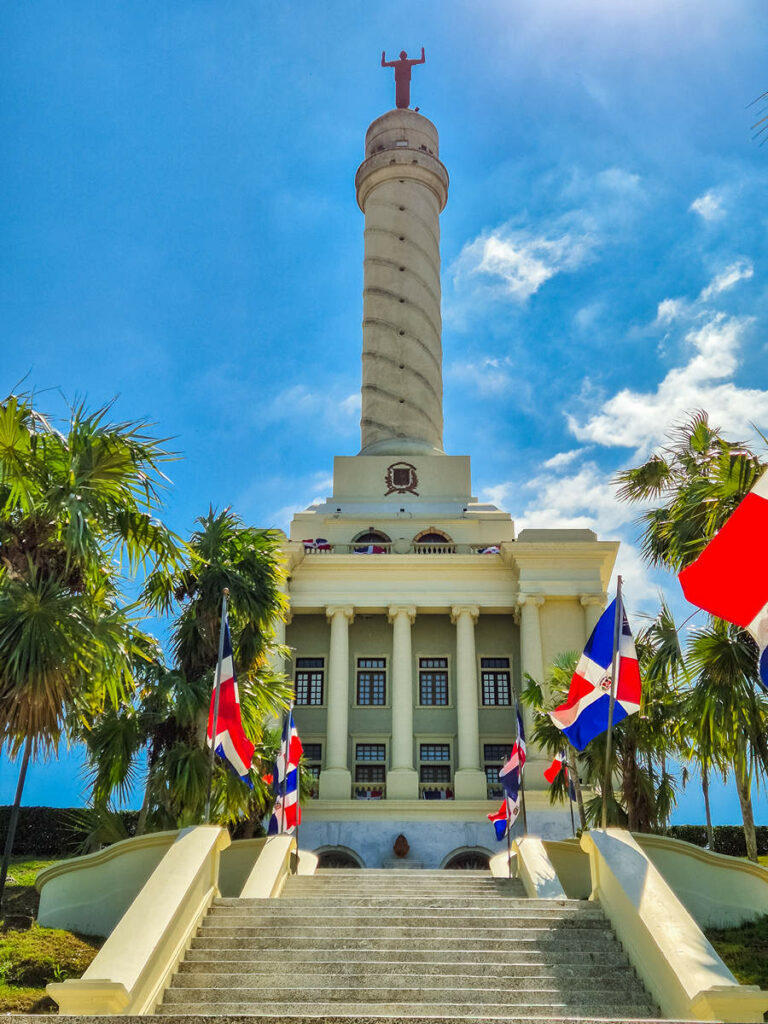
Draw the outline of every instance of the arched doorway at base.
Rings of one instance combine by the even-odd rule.
[[[440,867],[447,870],[455,870],[459,869],[488,871],[491,853],[482,848],[463,848],[450,853]]]
[[[328,846],[315,849],[314,852],[318,857],[318,868],[341,868],[346,869],[363,868],[365,865],[361,858],[352,850],[343,846]]]

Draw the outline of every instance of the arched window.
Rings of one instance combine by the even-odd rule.
[[[416,553],[431,554],[451,554],[455,553],[455,546],[450,537],[440,531],[431,529],[418,534],[414,539],[414,549]]]
[[[369,529],[356,537],[351,545],[353,553],[360,553],[377,554],[384,553],[390,550],[391,542],[390,538],[382,532],[374,529]]]
[[[465,850],[457,853],[450,857],[447,862],[443,865],[443,869],[450,870],[462,869],[469,870],[479,870],[488,871],[490,856],[481,850]]]
[[[363,863],[359,857],[352,851],[345,847],[337,847],[335,848],[326,848],[316,851],[318,856],[318,868],[358,869],[363,867]]]

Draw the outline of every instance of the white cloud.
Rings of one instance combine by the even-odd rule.
[[[595,242],[589,234],[565,232],[551,236],[520,230],[501,228],[493,232],[484,234],[465,246],[451,269],[455,282],[460,283],[477,279],[498,298],[509,298],[522,304],[540,289],[543,284],[558,273],[577,269],[588,259]]]
[[[550,458],[543,463],[543,468],[550,469],[556,469],[561,468],[569,464],[590,450],[589,447],[581,447],[564,452],[560,452]]]
[[[739,348],[752,319],[732,317],[717,313],[699,327],[688,332],[684,341],[693,351],[688,363],[669,371],[654,391],[642,392],[625,388],[604,402],[599,410],[580,423],[575,416],[568,416],[569,427],[577,440],[592,442],[608,447],[621,446],[635,448],[639,457],[645,455],[660,441],[671,424],[680,421],[696,409],[707,409],[713,422],[730,434],[741,436],[751,433],[751,423],[765,423],[768,406],[768,391],[740,387],[731,381],[723,381],[737,370]]]
[[[265,419],[269,421],[298,420],[311,420],[315,425],[339,434],[349,434],[360,419],[361,397],[359,390],[349,394],[339,393],[338,388],[322,392],[317,392],[302,384],[297,384],[278,393],[267,407],[264,414]]]
[[[708,301],[714,297],[732,288],[741,281],[752,279],[754,272],[754,267],[752,261],[746,258],[741,258],[728,266],[713,278],[709,285],[704,288],[700,294],[699,299],[703,302]]]
[[[457,362],[449,365],[446,370],[446,376],[469,383],[479,394],[487,396],[506,394],[513,387],[513,379],[509,371],[513,364],[512,360],[508,357],[493,357],[487,356],[473,361]]]
[[[689,210],[696,213],[704,220],[709,222],[721,219],[725,213],[722,195],[715,190],[710,190],[695,199],[690,205]]]
[[[687,313],[689,309],[689,304],[682,298],[672,299],[668,298],[661,301],[658,305],[655,323],[658,325],[667,325],[679,319]]]

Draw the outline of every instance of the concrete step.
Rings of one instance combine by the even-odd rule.
[[[570,962],[571,946],[577,946],[580,951],[606,953],[616,946],[614,938],[610,933],[594,933],[576,943],[563,941],[562,936],[556,936],[504,939],[504,948],[509,953],[527,950],[556,958],[558,962]],[[283,935],[266,944],[263,938],[221,939],[208,936],[197,936],[192,939],[192,949],[222,953],[237,953],[256,957],[268,946],[296,952],[323,952],[315,938],[300,935],[287,940]],[[465,951],[477,957],[495,957],[500,940],[479,939],[456,936],[429,942],[425,940],[407,950],[411,956],[418,951],[448,954],[452,959],[458,953]],[[329,945],[335,949],[344,949],[348,954],[358,951],[377,957],[403,948],[405,936],[395,938],[363,937],[330,940]]]
[[[327,1018],[332,1015],[351,1018],[357,1024],[361,1017],[369,1016],[389,1022],[394,1018],[411,1018],[408,1024],[418,1024],[426,1019],[433,1024],[435,1018],[473,1020],[500,1019],[508,1023],[511,1018],[527,1014],[527,1018],[568,1018],[575,1020],[586,1017],[602,1019],[603,1024],[616,1024],[617,1020],[658,1019],[658,1014],[652,1006],[618,1001],[607,1003],[599,998],[592,1003],[573,1004],[557,1000],[541,1000],[537,1002],[484,1003],[481,1014],[477,1003],[431,1003],[427,1007],[422,1003],[389,1002],[384,1007],[379,1003],[367,1001],[314,1003],[309,1009],[305,1004],[294,1002],[283,1003],[262,999],[254,1003],[236,1002],[219,1003],[215,1008],[215,1018],[220,1021],[224,1017],[244,1016],[257,1017],[274,1016],[285,1022],[287,1018],[304,1015],[328,1024]],[[163,1016],[210,1015],[212,1007],[206,1003],[175,1003],[158,1006],[157,1013]]]
[[[354,992],[365,992],[367,998],[379,997],[381,990],[402,992],[414,989],[423,990],[427,994],[442,990],[490,990],[503,989],[509,994],[510,973],[482,971],[480,966],[465,965],[464,971],[458,970],[424,974],[391,970],[385,971],[372,964],[359,966],[355,973],[333,974],[327,971],[320,973],[301,973],[301,989],[311,998],[323,998],[322,994],[330,988]],[[227,992],[253,990],[272,992],[285,983],[285,972],[276,968],[272,973],[243,971],[230,964],[228,972],[205,971],[181,972],[174,977],[171,988],[175,990],[208,989],[222,991],[223,984],[228,983]],[[541,968],[528,975],[514,971],[514,991],[558,991],[566,994],[572,990],[576,973],[574,969],[566,973],[546,972]],[[628,982],[627,969],[617,968],[594,969],[590,974],[582,973],[578,984],[584,991],[605,990],[613,992],[624,990]],[[648,999],[636,981],[636,993]]]
[[[360,927],[411,927],[418,923],[424,926],[452,929],[465,928],[473,930],[503,927],[533,927],[543,925],[550,927],[607,928],[606,920],[602,912],[584,913],[573,913],[563,910],[524,912],[516,911],[512,914],[465,913],[460,910],[431,910],[427,912],[392,911],[383,907],[374,914],[358,910],[330,909],[312,918],[323,920],[324,926],[337,928]],[[238,914],[233,912],[208,914],[202,928],[220,930],[291,927],[301,926],[307,919],[306,913],[285,910],[285,909]]]
[[[395,1003],[432,1006],[456,1003],[473,1006],[498,1005],[510,1008],[544,1004],[574,1007],[589,1005],[594,1008],[619,1003],[623,1008],[636,1007],[641,1013],[653,1010],[645,993],[636,987],[634,991],[625,989],[617,994],[616,989],[604,986],[580,987],[565,991],[562,987],[542,986],[535,990],[515,989],[514,995],[510,995],[510,987],[494,988],[472,988],[458,987],[428,990],[419,986],[403,987],[368,987],[360,993],[353,987],[327,986],[315,989],[307,989],[302,986],[266,989],[260,987],[248,988],[238,984],[236,990],[237,1002],[257,1003],[263,1000],[292,1004],[375,1003],[386,1006]],[[232,1000],[233,988],[190,987],[186,988],[172,988],[166,991],[163,1005],[194,1004],[207,1004],[217,1007]]]
[[[575,919],[582,921],[605,919],[602,909],[594,903],[583,906],[576,902],[572,905],[552,902],[542,907],[532,907],[523,901],[506,904],[497,900],[491,907],[479,907],[464,903],[447,907],[428,902],[415,906],[407,901],[382,901],[381,905],[374,908],[325,901],[302,906],[302,901],[280,899],[264,901],[258,905],[213,906],[207,919],[219,921],[278,920],[306,919],[308,915],[338,918],[380,919],[402,917],[410,919],[433,915],[443,920],[467,918],[493,922],[495,912],[505,919],[550,919],[554,918]]]
[[[466,1014],[462,1016],[438,1017],[421,1013],[418,1017],[383,1014],[378,1010],[373,1014],[341,1014],[337,1006],[332,1013],[316,1014],[310,1009],[295,1014],[275,1013],[263,1013],[256,1017],[237,1015],[223,1017],[205,1010],[191,1014],[179,1014],[176,1008],[168,1007],[162,1018],[163,1024],[187,1024],[188,1016],[194,1016],[201,1019],[202,1024],[384,1024],[455,1024],[463,1021],[467,1024],[484,1024],[488,1021],[501,1021],[505,1024],[529,1024],[534,1021],[538,1024],[625,1024],[615,1016],[608,1020],[603,1016],[595,1016],[591,1014],[568,1015],[537,1014],[505,1014],[499,1017],[486,1014]],[[110,1024],[159,1024],[158,1016],[142,1017],[113,1017]],[[95,1024],[94,1017],[70,1017],[67,1024]],[[14,1016],[13,1024],[39,1024],[39,1018]],[[659,1017],[633,1017],[630,1024],[655,1024]],[[673,1020],[665,1024],[698,1024],[694,1021]]]
[[[348,983],[348,979],[362,979],[370,976],[406,980],[414,976],[426,985],[432,978],[451,978],[460,976],[465,980],[479,978],[485,983],[499,980],[508,984],[513,977],[515,985],[527,979],[537,984],[540,979],[558,981],[605,979],[627,982],[627,964],[626,957],[620,955],[611,961],[595,954],[594,960],[569,963],[531,962],[513,956],[495,963],[473,959],[462,962],[435,961],[427,964],[410,960],[333,960],[312,958],[292,962],[292,972],[306,984],[312,984],[316,978],[321,984],[332,977]],[[285,976],[284,960],[245,962],[241,959],[223,960],[186,960],[180,964],[174,983],[195,984],[194,977],[203,976],[212,980],[224,975],[241,978],[260,978],[262,984],[268,984],[273,977],[282,980]]]
[[[593,912],[601,909],[598,901],[561,899],[557,900],[520,898],[494,895],[478,897],[467,897],[455,896],[441,897],[437,895],[403,898],[391,895],[339,897],[326,896],[312,897],[294,897],[282,895],[277,903],[274,898],[264,899],[217,898],[213,903],[212,911],[232,909],[238,911],[265,908],[277,909],[294,907],[302,913],[307,913],[308,908],[356,907],[377,908],[385,907],[422,910],[432,907],[437,909],[458,907],[470,909],[474,907],[484,912],[497,906],[507,914],[518,910],[548,910],[559,908],[577,912]]]
[[[613,939],[613,933],[605,922],[567,922],[563,923],[527,922],[519,926],[514,923],[452,927],[441,923],[388,925],[388,923],[368,920],[358,924],[339,924],[331,920],[326,923],[307,925],[300,922],[286,922],[256,926],[230,927],[205,920],[199,933],[200,937],[238,941],[249,939],[259,940],[262,944],[273,939],[292,941],[293,937],[313,940],[317,947],[343,939],[384,940],[407,940],[439,942],[459,938],[466,942],[481,941],[485,942],[548,939],[575,944],[605,937]]]
[[[401,942],[393,943],[389,949],[374,947],[369,943],[336,944],[333,948],[319,950],[315,943],[265,946],[256,942],[248,946],[235,943],[224,944],[208,939],[193,938],[192,947],[186,954],[186,963],[217,962],[300,964],[316,958],[316,962],[353,964],[370,962],[372,956],[381,961],[415,966],[441,964],[448,958],[455,964],[477,964],[480,952],[483,966],[537,965],[548,969],[552,967],[577,967],[583,964],[625,965],[628,959],[617,942],[603,943],[592,948],[564,948],[562,943],[544,944],[518,943],[516,948],[506,946],[501,951],[498,944],[489,944],[487,950],[467,949],[460,944],[449,950],[441,946],[435,949],[413,948],[404,949]]]

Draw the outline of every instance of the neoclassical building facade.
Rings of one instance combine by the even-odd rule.
[[[316,796],[304,808],[300,845],[371,867],[396,861],[392,842],[402,833],[411,850],[397,863],[441,867],[461,855],[493,851],[496,842],[486,816],[500,801],[497,773],[515,737],[515,701],[527,673],[540,680],[559,651],[581,649],[601,612],[619,544],[598,540],[590,530],[516,530],[509,514],[472,496],[469,457],[443,452],[439,216],[448,198],[448,173],[440,160],[437,131],[430,121],[415,111],[397,108],[374,121],[366,134],[365,157],[356,175],[357,201],[365,217],[364,259],[361,451],[334,459],[333,495],[294,516],[285,546],[290,612],[278,635],[292,651],[286,669],[295,680],[296,720],[316,783]],[[530,743],[525,792],[529,830],[555,838],[570,830],[568,810],[549,807],[542,757]]]

